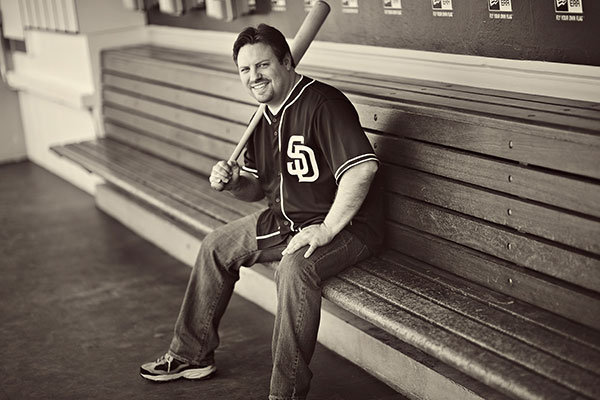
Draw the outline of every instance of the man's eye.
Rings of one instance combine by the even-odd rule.
[[[269,63],[264,63],[260,64],[260,67],[265,68],[269,66]]]

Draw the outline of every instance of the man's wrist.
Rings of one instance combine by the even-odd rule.
[[[343,228],[342,226],[342,228],[338,230],[334,229],[330,226],[331,225],[325,222],[327,221],[323,221],[321,224],[322,230],[323,228],[326,232],[329,238],[329,239],[333,239]]]

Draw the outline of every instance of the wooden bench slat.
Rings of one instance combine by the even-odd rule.
[[[106,52],[133,55],[174,63],[179,63],[197,66],[201,66],[222,69],[222,66],[226,66],[225,71],[235,71],[232,55],[228,55],[202,52],[190,51],[151,45],[127,47],[116,49],[110,49]]]
[[[414,346],[467,374],[508,395],[519,398],[568,398],[573,395],[572,391],[559,384],[547,380],[525,368],[491,352],[487,351],[463,338],[413,315],[387,302],[363,287],[345,284],[344,280],[334,277],[329,280],[324,290],[325,297],[337,303],[346,304],[348,310],[369,321]],[[353,271],[349,269],[344,275]]]
[[[198,231],[205,234],[222,225],[222,222],[204,213],[192,208],[188,207],[168,196],[145,185],[127,175],[115,170],[112,165],[108,165],[103,162],[90,157],[86,151],[82,152],[80,146],[76,145],[66,146],[54,150],[60,155],[70,159],[88,170],[97,174],[112,184],[133,195],[139,198],[179,221],[184,222]]]
[[[544,126],[556,126],[567,127],[594,133],[598,131],[598,120],[576,116],[557,115],[539,110],[535,111],[531,110],[454,98],[447,98],[442,96],[430,95],[424,87],[418,92],[356,84],[330,79],[327,82],[349,94],[354,94],[374,98],[387,99],[395,102],[419,105],[426,104],[430,107],[473,113],[479,115],[499,117],[513,122],[522,122]]]
[[[119,143],[111,142],[109,146],[102,144],[85,142],[80,144],[80,151],[85,152],[88,157],[109,165],[116,171],[131,178],[181,202],[187,206],[203,212],[223,222],[228,222],[242,216],[237,207],[239,201],[228,196],[207,190],[209,185],[202,179],[197,179],[196,187],[191,189],[186,185],[181,184],[170,176],[164,176],[156,169],[149,169],[147,164],[136,161],[137,158],[143,158],[143,154],[128,146],[120,145],[126,152],[125,154],[114,152]],[[224,207],[223,203],[226,197],[227,202]]]
[[[106,176],[114,172],[129,177],[139,183],[148,186],[154,190],[167,196],[170,196],[188,207],[196,209],[205,213],[209,216],[220,221],[225,222],[239,217],[239,215],[231,210],[222,208],[212,202],[206,200],[202,202],[203,198],[194,198],[187,192],[175,186],[169,185],[169,182],[157,179],[157,172],[149,172],[131,162],[127,162],[123,156],[105,152],[101,149],[88,142],[84,142],[79,144],[78,152],[102,165],[108,166],[106,171],[103,170],[98,172],[106,175],[105,178],[111,180]],[[137,154],[133,148],[128,155],[129,161],[134,160]]]
[[[103,76],[103,87],[118,91],[130,92],[131,95],[137,94],[155,99],[161,102],[166,102],[171,103],[177,107],[183,107],[196,110],[204,114],[211,114],[221,118],[230,120],[244,124],[246,124],[258,107],[254,104],[240,103],[179,88],[173,88],[143,81],[135,80],[114,75],[106,72]]]
[[[475,220],[417,201],[402,196],[388,195],[387,200],[388,219],[413,228],[500,258],[536,271],[595,291],[600,293],[600,260],[582,255],[505,229]]]
[[[466,296],[474,301],[486,304],[504,313],[511,315],[521,321],[520,323],[530,323],[569,339],[600,352],[600,336],[594,329],[552,312],[530,304],[500,292],[490,290],[483,286],[419,260],[392,250],[387,250],[378,255],[381,259],[399,269],[409,270],[414,274],[420,275],[447,287],[454,291]],[[542,336],[540,340],[545,340]]]
[[[231,73],[211,69],[172,63],[167,63],[149,59],[130,57],[124,57],[120,55],[108,54],[103,58],[103,67],[105,71],[116,72],[145,79],[150,81],[167,82],[173,86],[177,86],[238,101],[253,103],[251,96],[241,84],[238,76]]]
[[[384,165],[383,170],[390,189],[397,193],[433,204],[487,221],[515,229],[520,232],[527,233],[543,238],[594,253],[598,253],[599,245],[596,239],[600,225],[596,220],[574,214],[569,214],[559,210],[509,196],[502,195],[479,187],[475,187],[427,173],[388,165]]]
[[[519,317],[513,314],[495,307],[488,301],[482,301],[469,296],[462,291],[463,285],[451,285],[446,282],[442,283],[437,274],[427,275],[425,271],[420,274],[401,265],[382,262],[378,260],[369,259],[360,263],[360,267],[381,279],[387,280],[395,285],[400,286],[445,307],[460,313],[465,317],[474,319],[484,324],[555,356],[596,373],[600,372],[600,351],[588,345],[572,339],[566,335],[557,333],[547,327]]]
[[[360,273],[355,268],[343,274],[342,278],[367,291],[377,287],[377,295],[397,307],[426,320],[467,340],[472,343],[497,354],[570,388],[596,399],[600,394],[600,386],[594,385],[600,377],[578,366],[566,362],[547,353],[538,351],[521,341],[475,321],[447,308],[423,298],[412,292],[370,273]]]
[[[358,94],[347,93],[348,98],[354,103],[365,127],[377,131],[388,132],[397,136],[415,135],[422,140],[434,142],[438,140],[448,140],[448,136],[464,134],[469,134],[476,139],[476,132],[481,130],[485,137],[503,139],[501,140],[487,140],[488,145],[492,146],[490,151],[500,144],[507,154],[519,152],[519,144],[525,144],[532,140],[545,140],[569,143],[577,143],[589,146],[600,147],[600,137],[597,126],[595,131],[579,130],[569,126],[546,126],[519,121],[511,120],[509,114],[504,117],[473,114],[448,108],[438,108],[428,104],[413,104],[385,99],[381,99]],[[487,150],[483,142],[478,144],[482,153]],[[417,127],[427,127],[428,131],[420,131]],[[513,140],[513,148],[508,146],[508,140]],[[405,134],[404,131],[411,127],[415,128]],[[444,131],[441,127],[448,125],[448,130]],[[520,141],[515,139],[528,138]],[[465,129],[465,133],[460,132]]]
[[[187,149],[151,137],[110,123],[106,123],[106,135],[110,138],[137,148],[144,151],[201,173],[208,176],[212,167],[217,161],[214,159]]]
[[[214,156],[219,159],[227,159],[232,152],[235,146],[234,144],[179,127],[125,111],[108,105],[103,108],[105,122],[109,122],[142,132],[149,135],[154,136],[166,141],[197,152]]]
[[[211,188],[207,178],[190,171],[174,165],[170,165],[168,162],[135,150],[130,147],[111,140],[98,140],[81,144],[114,159],[118,159],[121,164],[137,174],[143,173],[146,178],[156,180],[157,184],[164,186],[167,192],[180,193],[184,202],[189,202],[194,206],[204,210],[207,204],[214,207],[218,210],[228,210],[233,213],[221,213],[219,216],[222,221],[227,222],[266,208],[264,201],[250,203],[236,199],[228,193],[215,191]],[[132,149],[135,153],[135,158],[131,157]]]
[[[597,317],[600,313],[600,296],[589,291],[579,290],[560,285],[552,281],[530,273],[526,273],[512,264],[495,259],[482,253],[402,225],[387,223],[386,238],[388,246],[400,252],[450,272],[501,293],[504,293],[594,328],[600,328],[600,321]]]
[[[461,114],[430,108],[401,106],[393,102],[378,104],[370,100],[353,98],[362,123],[365,128],[400,137],[404,137],[476,153],[579,175],[600,179],[600,167],[597,155],[600,147],[600,139],[595,136],[557,130],[514,123],[510,124],[510,128],[489,118],[479,117],[466,121]]]
[[[482,102],[538,111],[545,111],[563,115],[594,119],[600,119],[600,109],[594,107],[595,103],[546,96],[532,95],[521,93],[496,90],[430,81],[411,79],[361,72],[360,75],[355,72],[319,67],[301,65],[299,69],[308,75],[325,79],[333,79],[338,81],[370,86],[418,92],[424,89],[428,93],[449,98],[459,98],[465,100]]]
[[[150,117],[154,116],[164,121],[185,127],[190,129],[194,129],[210,135],[214,135],[224,140],[232,143],[236,143],[244,132],[245,128],[243,124],[220,119],[179,108],[157,103],[147,100],[126,95],[121,93],[117,93],[109,90],[104,90],[104,101],[109,104],[124,108],[129,109],[133,112],[142,113]]]
[[[196,207],[203,207],[205,202],[234,212],[234,219],[266,208],[266,203],[262,201],[249,203],[237,199],[225,192],[218,192],[211,189],[207,177],[195,173],[127,146],[111,140],[95,140],[97,141],[81,143],[104,155],[118,159],[122,166],[127,166],[136,173],[142,172],[147,174],[147,178],[156,180],[160,184],[168,185],[168,189],[179,193],[198,203]],[[220,220],[227,222],[231,221],[231,217],[226,216]],[[132,150],[136,157],[131,157]]]
[[[544,172],[512,163],[491,159],[408,139],[386,137],[381,135],[369,133],[368,137],[375,146],[375,150],[381,160],[394,164],[407,167],[488,188],[522,198],[528,199],[600,218],[600,185],[584,180],[561,176],[551,172]]]

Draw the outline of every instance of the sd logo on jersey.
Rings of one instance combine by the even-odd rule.
[[[289,174],[298,177],[299,182],[313,182],[317,180],[319,176],[319,171],[314,152],[309,146],[304,145],[304,137],[300,135],[292,135],[290,138],[288,143],[287,156],[293,160],[293,161],[287,163],[287,170]]]

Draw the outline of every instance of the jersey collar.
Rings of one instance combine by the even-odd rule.
[[[302,90],[310,81],[310,79],[308,79],[303,75],[300,74],[300,78],[293,87],[286,97],[284,101],[276,114],[272,113],[270,108],[267,104],[264,111],[264,115],[270,126],[276,116],[281,113],[282,110],[290,103],[290,99],[294,99],[300,94]]]

